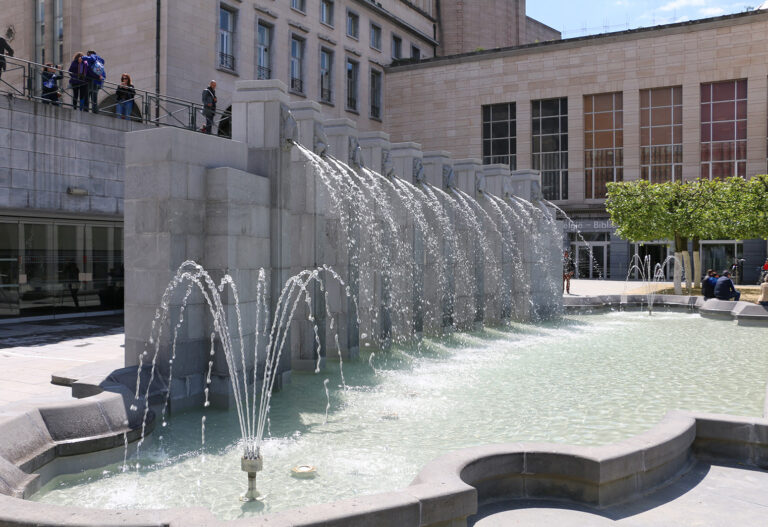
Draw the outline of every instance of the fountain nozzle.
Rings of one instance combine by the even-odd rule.
[[[248,474],[248,488],[245,494],[240,497],[241,501],[248,502],[258,500],[260,497],[256,487],[256,474],[263,469],[263,458],[259,454],[254,458],[241,457],[241,469]]]

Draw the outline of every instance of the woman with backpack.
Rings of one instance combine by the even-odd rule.
[[[89,67],[82,52],[77,52],[74,56],[68,71],[70,75],[69,84],[73,90],[72,101],[73,108],[77,109],[79,103],[79,109],[87,111],[88,105],[88,84],[89,86],[88,73]]]
[[[135,94],[135,90],[132,84],[130,75],[124,72],[121,77],[121,82],[116,91],[116,113],[118,118],[125,119],[130,119],[134,102]]]

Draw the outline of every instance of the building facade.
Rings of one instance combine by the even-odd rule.
[[[764,39],[768,29],[768,11],[754,12],[610,34],[519,46],[499,50],[435,58],[415,64],[395,65],[387,69],[387,127],[394,141],[419,141],[426,150],[448,150],[461,157],[482,159],[484,163],[505,163],[516,169],[540,169],[544,196],[566,211],[573,221],[569,226],[571,247],[576,253],[581,277],[625,278],[632,253],[647,254],[662,262],[668,250],[666,241],[638,246],[617,238],[604,208],[606,182],[645,179],[655,182],[734,176],[746,177],[766,173],[766,133],[768,129],[768,48]],[[745,259],[744,279],[750,282],[765,257],[765,241],[756,240],[704,241],[703,264],[721,270],[737,259]]]

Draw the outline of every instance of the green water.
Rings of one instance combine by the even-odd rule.
[[[423,342],[420,347],[375,352],[370,366],[366,353],[360,360],[343,362],[347,389],[343,391],[337,363],[331,361],[321,374],[295,374],[288,388],[274,396],[269,429],[270,437],[263,448],[264,470],[258,477],[259,490],[267,496],[263,503],[242,504],[237,498],[245,490],[246,478],[239,468],[238,425],[232,413],[206,411],[206,443],[201,449],[201,413],[177,414],[167,427],[155,430],[155,443],[141,451],[138,469],[123,472],[120,464],[54,479],[31,499],[52,503],[104,508],[155,508],[204,506],[221,518],[233,518],[401,488],[409,484],[423,465],[450,450],[475,445],[516,441],[545,441],[576,444],[607,444],[652,428],[671,408],[752,416],[762,415],[768,369],[765,328],[750,328],[688,314],[619,312],[602,315],[569,316],[558,323],[540,326],[517,325]],[[291,467],[306,463],[317,467],[317,477],[308,481],[290,477]],[[330,409],[325,422],[326,398],[322,381],[329,379]]]

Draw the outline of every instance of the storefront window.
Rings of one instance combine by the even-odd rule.
[[[0,317],[14,316],[18,316],[19,286],[19,258],[18,223],[0,223]]]

